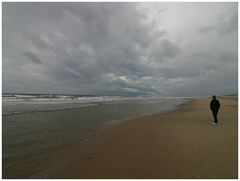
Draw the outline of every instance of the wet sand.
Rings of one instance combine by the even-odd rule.
[[[161,179],[166,178],[238,178],[238,105],[237,96],[225,96],[218,98],[221,104],[221,108],[219,114],[219,125],[212,125],[213,119],[209,107],[210,98],[196,99],[180,106],[177,110],[170,112],[157,115],[144,117],[123,122],[116,127],[111,132],[95,153],[79,158],[73,163],[67,166],[64,172],[55,177],[60,178],[157,178]]]

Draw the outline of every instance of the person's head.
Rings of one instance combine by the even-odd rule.
[[[213,100],[216,100],[216,96],[214,94],[212,97]]]

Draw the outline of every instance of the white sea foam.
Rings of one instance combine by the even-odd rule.
[[[181,103],[183,100],[182,98],[160,97],[139,97],[141,96],[136,97],[114,96],[87,96],[65,95],[36,95],[28,94],[30,95],[24,94],[2,94],[3,115],[10,114],[22,113],[31,112],[45,111],[49,110],[64,109],[71,108],[95,106],[99,104],[138,104],[138,105],[143,104],[158,104],[164,101],[165,102],[165,108],[170,106],[166,106],[171,102],[172,105]]]

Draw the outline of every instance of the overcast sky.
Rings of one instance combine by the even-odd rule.
[[[237,93],[238,85],[238,34],[237,25],[238,10],[237,3],[100,3],[29,3],[3,3],[2,29],[3,33],[2,39],[3,43],[2,80],[3,92],[34,93],[90,94],[101,95],[133,95],[188,96],[201,96]]]

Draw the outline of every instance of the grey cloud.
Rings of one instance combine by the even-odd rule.
[[[158,93],[159,92],[152,87],[151,82],[144,80],[141,78],[135,75],[121,76],[120,76],[113,74],[106,74],[104,75],[103,76],[103,82],[107,83],[111,88],[112,86],[112,90],[117,91],[120,95],[121,93],[121,91],[126,92],[141,94],[149,95]]]
[[[215,27],[212,25],[207,25],[209,26],[205,26],[201,28],[200,28],[199,32],[202,33],[207,33],[211,32],[215,30]]]
[[[31,52],[26,51],[21,53],[24,55],[27,59],[28,57],[28,61],[29,59],[32,63],[37,64],[43,64],[42,60],[40,60],[40,59],[37,55],[32,52]]]
[[[238,28],[238,12],[234,12],[234,13],[230,18],[225,21],[221,22],[223,23],[218,26],[220,26],[219,29],[219,33],[222,34],[227,34],[235,32],[237,32]]]
[[[167,58],[172,58],[181,53],[181,50],[179,46],[171,41],[167,39],[163,39],[161,40],[156,42],[153,47],[150,51],[150,55],[148,56],[152,57],[153,61],[157,61],[161,62],[167,60],[169,59]]]
[[[51,47],[47,41],[47,40],[43,38],[45,37],[40,37],[37,35],[32,34],[28,33],[30,34],[25,35],[25,38],[30,40],[36,47],[42,49],[46,49],[51,48]]]
[[[195,19],[203,18],[202,14],[191,11],[192,4],[181,5],[173,3],[164,4],[160,3],[3,3],[3,90],[9,92],[18,92],[16,91],[35,93],[56,93],[130,95],[205,95],[212,91],[216,91],[216,93],[233,92],[237,90],[237,81],[236,77],[237,69],[237,21],[235,4],[223,5],[217,3],[211,6],[213,13],[208,13],[209,17],[200,22],[196,22]],[[216,20],[224,15],[224,22]],[[197,9],[202,12],[203,5]],[[184,12],[183,16],[177,12]],[[210,32],[217,32],[219,36]],[[229,86],[235,88],[230,90]],[[193,21],[190,17],[195,17]],[[226,81],[228,86],[224,86]],[[219,75],[220,79],[216,80]],[[233,11],[229,11],[233,7]]]
[[[176,45],[170,41],[166,39],[165,39],[163,40],[162,40],[161,44],[162,46],[162,50],[163,56],[170,57],[176,56],[177,54],[181,52],[180,48]]]
[[[222,61],[220,62],[225,62],[226,63],[230,61],[234,63],[237,63],[238,61],[237,62],[238,58],[238,54],[231,52],[222,52],[224,53],[220,53],[218,56],[218,60]]]
[[[199,31],[201,33],[205,33],[216,32],[220,35],[229,34],[236,32],[237,32],[238,28],[238,12],[236,11],[234,11],[230,16],[226,18],[220,19],[216,22],[214,22],[214,24],[207,25],[200,28]]]

